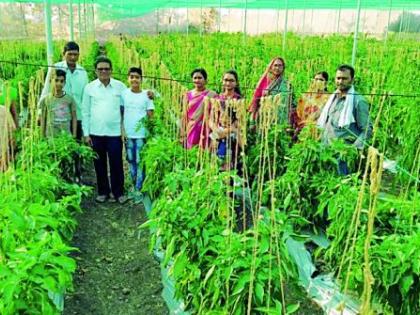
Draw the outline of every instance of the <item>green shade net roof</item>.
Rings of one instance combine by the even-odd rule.
[[[136,17],[151,13],[157,9],[196,8],[212,8],[265,9],[276,9],[280,10],[289,9],[331,9],[335,10],[346,9],[356,9],[358,4],[357,0],[270,0],[171,0],[73,0],[71,1],[75,5],[86,3],[89,4],[96,3],[101,20],[110,19],[119,19],[132,17]],[[420,10],[420,0],[361,0],[361,9],[390,10]],[[0,2],[17,3],[43,3],[43,0],[24,1],[14,1],[0,0]],[[51,4],[69,4],[70,0],[50,0]]]

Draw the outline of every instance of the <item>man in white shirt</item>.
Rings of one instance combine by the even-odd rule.
[[[144,178],[144,172],[139,168],[140,160],[140,156],[148,132],[145,126],[145,123],[147,119],[152,117],[154,108],[155,108],[153,102],[150,97],[150,91],[142,90],[141,86],[142,80],[142,72],[141,68],[135,67],[129,68],[128,76],[128,80],[130,87],[122,92],[124,131],[125,129],[127,159],[129,163],[130,173],[134,186],[134,197],[137,197],[137,201],[141,201],[142,197],[140,192],[141,190]]]
[[[87,85],[84,90],[82,108],[82,125],[85,142],[92,146],[98,157],[94,160],[94,164],[97,178],[98,194],[96,201],[102,203],[109,199],[111,191],[116,201],[122,204],[128,200],[124,195],[124,176],[122,156],[122,122],[121,107],[122,103],[121,92],[127,88],[122,82],[111,78],[112,70],[112,64],[111,60],[105,57],[98,57],[95,63],[95,70],[98,78]],[[110,186],[108,178],[108,160],[110,171]]]
[[[83,93],[85,87],[89,82],[87,71],[78,63],[80,49],[78,43],[71,41],[65,44],[63,51],[63,58],[64,60],[54,64],[54,67],[49,69],[44,87],[41,94],[41,99],[49,94],[50,86],[50,81],[52,73],[57,69],[65,70],[66,74],[66,83],[64,87],[65,94],[72,96],[76,104],[77,128],[76,139],[80,141],[82,138],[82,116],[81,112]],[[80,181],[81,171],[81,162],[78,156],[76,157],[75,166],[75,170],[76,180]]]

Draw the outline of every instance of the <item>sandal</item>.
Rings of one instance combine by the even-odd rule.
[[[108,198],[108,196],[106,195],[98,195],[95,199],[96,202],[100,203],[104,203]]]

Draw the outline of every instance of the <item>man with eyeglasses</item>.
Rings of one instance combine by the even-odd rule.
[[[84,91],[82,107],[82,125],[85,142],[90,145],[97,154],[94,164],[96,173],[98,194],[96,198],[96,202],[102,203],[109,199],[123,204],[128,200],[124,194],[124,176],[122,154],[122,116],[121,109],[122,101],[121,92],[127,88],[122,82],[111,78],[112,70],[112,64],[111,60],[102,56],[95,61],[95,70],[98,78],[87,85]],[[110,172],[110,184],[108,177],[108,161]],[[111,191],[114,198],[110,199]]]
[[[49,69],[44,87],[41,95],[41,99],[49,94],[51,74],[57,69],[64,70],[66,73],[66,83],[64,87],[64,92],[75,100],[76,106],[77,126],[76,139],[81,142],[82,136],[82,116],[81,112],[83,93],[85,87],[89,82],[88,75],[85,69],[78,63],[80,52],[80,47],[75,41],[70,41],[65,44],[63,51],[63,58],[64,60],[54,64],[54,67]],[[75,163],[75,180],[80,183],[81,180],[81,162],[79,157],[77,155]]]

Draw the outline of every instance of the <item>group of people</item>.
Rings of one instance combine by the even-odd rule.
[[[129,68],[128,77],[129,88],[120,81],[112,78],[112,61],[104,56],[97,58],[94,65],[97,78],[90,83],[87,73],[83,67],[77,63],[79,56],[79,46],[74,42],[68,42],[64,48],[62,62],[56,63],[47,76],[47,82],[52,81],[52,89],[46,84],[40,101],[42,133],[47,137],[52,137],[64,131],[70,133],[78,140],[90,145],[96,154],[94,161],[97,183],[97,196],[95,200],[100,203],[111,201],[125,203],[129,198],[124,191],[123,145],[125,141],[127,158],[134,187],[131,197],[138,201],[142,198],[141,191],[144,175],[139,166],[140,153],[145,143],[147,132],[144,121],[152,116],[154,110],[153,95],[151,91],[142,90],[142,69],[138,67]],[[75,175],[77,181],[81,180],[81,167],[80,159],[76,157]],[[108,177],[108,166],[110,175]]]
[[[131,67],[128,74],[129,87],[112,77],[112,61],[103,55],[97,59],[94,65],[97,78],[89,83],[87,72],[78,62],[80,49],[77,43],[72,41],[65,44],[63,54],[63,60],[48,71],[47,82],[53,82],[52,90],[46,83],[40,101],[41,125],[43,134],[47,137],[52,137],[63,131],[70,133],[79,141],[83,141],[92,147],[97,156],[94,161],[98,193],[95,201],[102,203],[108,200],[124,203],[129,199],[124,192],[123,144],[125,140],[127,157],[135,192],[140,200],[144,173],[139,167],[140,155],[147,136],[145,121],[152,117],[154,109],[154,94],[150,91],[142,90],[142,69],[138,67]],[[297,133],[308,124],[317,125],[321,130],[321,141],[327,145],[334,139],[339,138],[361,149],[371,135],[372,127],[369,117],[368,102],[354,90],[354,68],[348,65],[342,65],[337,68],[335,76],[336,89],[332,94],[327,91],[328,74],[323,71],[316,73],[308,90],[296,103],[291,83],[285,78],[285,60],[277,56],[270,63],[258,82],[248,109],[251,121],[258,121],[263,97],[280,95],[279,123],[288,125]],[[198,146],[205,148],[212,148],[223,162],[222,170],[232,167],[232,157],[244,149],[236,109],[228,105],[230,101],[242,99],[237,72],[231,69],[223,74],[221,92],[217,93],[207,88],[207,72],[200,67],[192,71],[191,76],[194,88],[186,93],[184,100],[185,108],[181,125],[181,139],[186,150]],[[0,106],[0,122],[6,118],[12,129],[17,127],[15,92],[9,101],[11,114],[4,112],[4,106]],[[80,159],[76,158],[75,174],[77,179],[81,179],[81,166]],[[339,174],[348,174],[349,170],[344,162],[339,161]],[[218,108],[204,105],[208,99],[216,99],[220,105]],[[0,80],[0,100],[4,104],[3,85]],[[108,177],[108,163],[110,176]]]
[[[255,123],[258,119],[263,97],[279,95],[280,104],[278,112],[278,123],[288,125],[295,136],[307,125],[317,126],[321,131],[321,141],[328,146],[334,139],[343,139],[347,144],[352,144],[359,149],[363,148],[372,133],[372,126],[369,116],[369,106],[365,98],[355,91],[354,87],[355,69],[349,65],[342,65],[337,68],[335,76],[335,92],[328,93],[328,73],[324,71],[316,73],[307,92],[303,93],[299,100],[295,101],[292,85],[285,77],[285,62],[283,58],[277,56],[269,64],[258,82],[248,109],[251,121]],[[226,139],[231,139],[230,148],[241,147],[239,129],[236,123],[236,113],[223,104],[230,99],[237,100],[242,98],[239,87],[238,75],[233,69],[224,73],[222,80],[222,92],[218,94],[206,88],[207,74],[204,69],[199,68],[192,71],[191,76],[195,88],[187,93],[184,100],[187,104],[182,126],[181,135],[185,148],[189,149],[197,145],[206,148],[216,147],[217,154],[222,158],[226,155]],[[214,98],[220,100],[221,110],[214,121],[214,115],[208,114],[212,112],[211,106],[205,106],[205,98]],[[350,172],[345,162],[339,160],[339,173],[345,175]],[[226,120],[226,116],[231,116],[230,122]],[[212,141],[216,141],[216,145],[211,145]],[[251,130],[255,130],[255,126]]]

